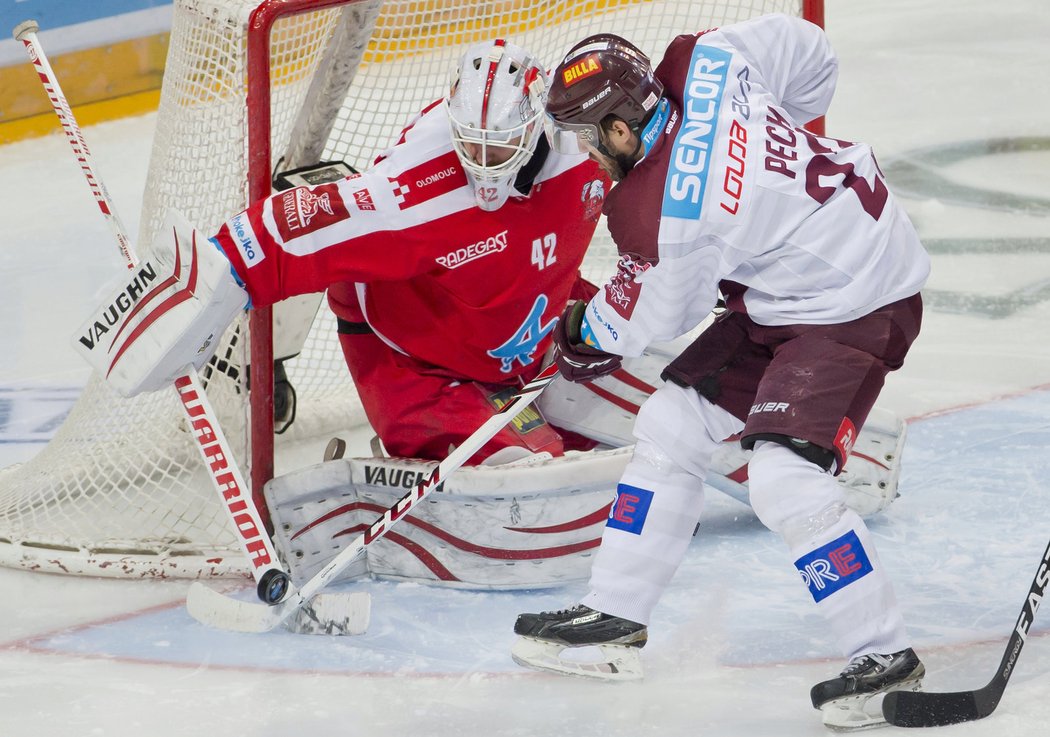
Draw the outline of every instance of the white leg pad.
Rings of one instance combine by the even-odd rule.
[[[459,587],[498,589],[534,588],[587,579],[617,485],[631,449],[571,453],[561,458],[532,457],[501,466],[482,465],[461,468],[392,528],[388,534],[371,544],[340,580],[367,575]],[[264,490],[275,528],[274,545],[286,562],[297,585],[312,576],[386,510],[427,477],[437,463],[403,459],[355,458],[329,461],[276,478]]]

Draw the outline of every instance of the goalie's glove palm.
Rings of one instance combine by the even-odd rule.
[[[562,376],[571,382],[586,382],[608,374],[620,368],[622,357],[590,347],[582,340],[580,327],[587,302],[577,301],[568,305],[554,329],[553,338],[556,348],[553,358]]]

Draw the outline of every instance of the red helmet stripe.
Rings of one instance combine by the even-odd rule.
[[[487,121],[487,116],[489,105],[490,94],[498,66],[499,60],[490,63],[486,81],[482,105],[480,125],[482,129],[488,128]],[[504,39],[498,39],[493,43],[497,47],[503,48],[506,43]]]

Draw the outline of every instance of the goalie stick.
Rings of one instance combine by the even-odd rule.
[[[996,709],[1012,673],[1050,579],[1050,544],[1048,544],[1028,593],[998,669],[993,677],[984,687],[970,691],[950,692],[894,691],[885,695],[882,708],[884,716],[889,724],[901,727],[927,727],[942,726],[981,719],[988,716]]]
[[[195,369],[190,365],[185,373],[175,378],[174,385],[202,459],[251,567],[259,599],[274,605],[285,596],[290,586],[290,578],[281,565],[242,475],[235,462],[232,450],[220,426]],[[37,36],[39,26],[35,20],[27,20],[12,29],[15,40],[22,42],[63,128],[99,208],[112,232],[129,269],[135,266],[137,258],[104,184],[95,172],[88,146]]]
[[[557,375],[557,365],[551,364],[517,392],[512,400],[503,406],[434,468],[429,477],[400,499],[297,591],[275,607],[234,599],[196,582],[191,585],[187,599],[187,607],[193,617],[204,624],[233,631],[257,633],[271,631],[293,616],[303,619],[298,613],[308,607],[308,602],[350,565],[367,546],[382,537],[418,503],[465,463],[521,411],[535,400]],[[346,615],[348,621],[361,621],[351,610]],[[327,634],[346,634],[350,632],[331,631]],[[324,619],[330,619],[327,612],[319,612]]]

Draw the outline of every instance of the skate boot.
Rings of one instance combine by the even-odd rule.
[[[642,677],[641,662],[638,651],[647,642],[647,628],[643,625],[597,611],[583,605],[578,605],[569,609],[550,612],[520,614],[513,629],[520,636],[512,650],[512,657],[518,664],[536,669],[606,680],[635,680]]]
[[[912,649],[908,649],[888,655],[870,654],[854,658],[838,677],[817,684],[811,690],[811,697],[814,707],[822,711],[824,725],[831,729],[843,731],[852,731],[880,726],[886,723],[881,711],[881,697],[890,691],[901,690],[920,690],[925,668]],[[874,699],[874,703],[868,708],[868,703]]]

